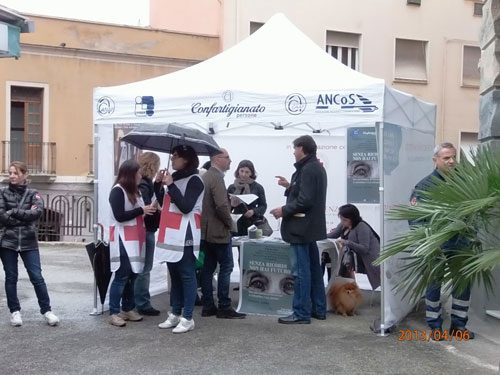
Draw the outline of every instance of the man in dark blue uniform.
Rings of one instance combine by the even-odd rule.
[[[436,179],[444,180],[443,176],[456,166],[456,158],[457,152],[453,144],[446,142],[438,145],[434,150],[433,160],[435,164],[435,168],[433,172],[420,181],[415,187],[412,193],[410,200],[411,205],[417,205],[421,197],[420,192],[428,189],[435,183]],[[452,294],[451,325],[448,334],[455,335],[459,332],[463,335],[466,331],[470,339],[474,338],[474,334],[465,328],[468,318],[468,312],[470,301],[470,288],[468,288],[460,294],[453,290]],[[442,325],[443,321],[441,304],[440,300],[441,294],[441,282],[437,281],[427,287],[425,298],[426,306],[426,322],[432,330],[437,330],[442,331]],[[446,256],[453,254],[454,250],[461,247],[467,246],[466,240],[458,235],[442,244],[442,250]],[[438,338],[442,335],[433,335],[432,338]]]

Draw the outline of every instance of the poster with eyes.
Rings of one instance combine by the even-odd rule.
[[[347,132],[347,202],[352,203],[379,203],[379,170],[376,135],[374,127],[356,127],[354,128],[349,128]]]
[[[294,282],[291,272],[291,266],[289,256],[289,245],[281,241],[271,241],[260,240],[256,241],[246,241],[241,244],[240,266],[241,266],[240,296],[239,300],[238,311],[251,314],[256,314],[276,316],[285,316],[292,313],[291,307],[293,298]]]

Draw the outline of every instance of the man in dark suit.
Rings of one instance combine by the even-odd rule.
[[[326,222],[325,218],[327,177],[325,169],[316,157],[317,145],[311,136],[306,135],[298,138],[293,141],[296,170],[289,183],[284,177],[278,176],[278,184],[286,188],[285,194],[287,198],[285,206],[276,208],[271,211],[275,218],[282,218],[281,233],[283,240],[289,243],[292,251],[292,272],[294,280],[293,314],[278,320],[281,324],[310,324],[311,317],[320,320],[326,319],[326,302],[325,291],[319,259],[319,253],[316,241],[326,239]]]
[[[202,179],[205,186],[202,210],[201,246],[205,253],[204,263],[201,273],[201,285],[203,297],[202,317],[207,317],[215,315],[219,318],[231,319],[244,318],[245,314],[238,313],[231,306],[231,300],[229,296],[230,282],[230,276],[234,266],[232,253],[231,236],[232,218],[230,212],[230,205],[224,180],[224,173],[230,168],[231,160],[226,150],[222,148],[220,153],[211,157],[211,166],[208,171],[203,174]],[[219,267],[217,293],[218,299],[218,309],[215,305],[213,295],[212,278],[218,262]]]

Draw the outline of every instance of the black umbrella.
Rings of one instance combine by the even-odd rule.
[[[187,145],[192,147],[198,155],[206,155],[210,156],[216,154],[220,151],[219,147],[213,138],[208,134],[194,128],[179,124],[169,123],[171,124],[161,124],[157,125],[147,124],[142,124],[129,133],[124,136],[122,140],[131,144],[141,149],[170,153],[172,149],[178,145]]]
[[[86,245],[86,249],[93,269],[96,285],[100,296],[101,304],[104,305],[105,300],[112,274],[110,268],[110,250],[109,245],[103,241],[103,228],[101,224],[98,224],[101,230],[101,239],[93,242]]]

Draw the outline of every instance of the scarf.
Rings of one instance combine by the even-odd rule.
[[[194,174],[198,174],[198,170],[195,168],[191,169],[182,169],[174,172],[172,175],[173,180],[176,181],[180,179],[188,177]]]
[[[243,181],[242,179],[238,178],[236,178],[234,182],[234,185],[236,189],[235,192],[237,192],[239,194],[250,194],[250,185],[256,180],[252,179],[248,179],[247,181]]]
[[[26,183],[21,185],[9,183],[9,189],[12,191],[14,191],[21,195],[23,195],[25,192],[28,186]]]

